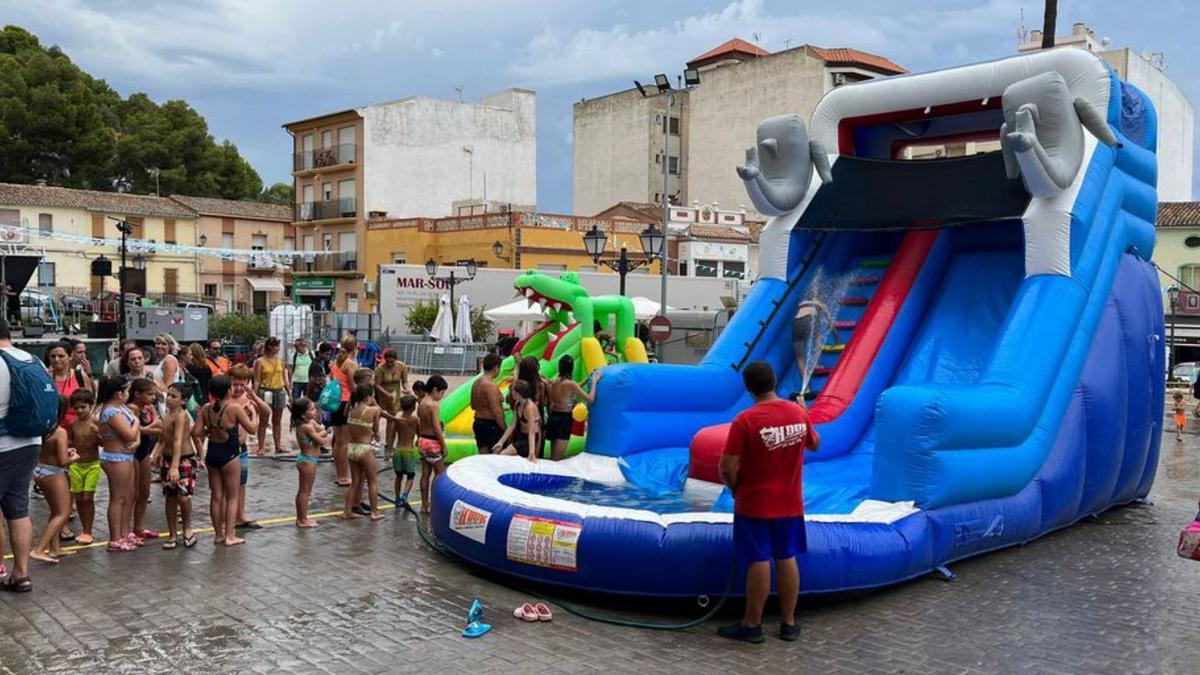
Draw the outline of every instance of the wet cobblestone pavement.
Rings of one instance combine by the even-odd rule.
[[[1170,434],[1164,441],[1158,477],[1149,503],[1119,508],[1032,543],[955,564],[956,582],[929,577],[882,591],[802,603],[804,636],[794,644],[771,638],[761,646],[731,644],[714,637],[715,623],[681,632],[640,631],[584,621],[559,610],[551,624],[525,624],[511,617],[511,608],[527,598],[430,551],[415,534],[412,517],[391,509],[380,523],[322,518],[319,528],[299,531],[290,524],[296,472],[292,464],[255,459],[251,471],[249,514],[270,525],[247,535],[246,546],[214,548],[207,533],[196,548],[164,551],[152,542],[136,553],[110,554],[99,548],[86,549],[54,566],[32,562],[33,594],[0,596],[0,672],[206,672],[717,672],[738,672],[769,668],[831,673],[895,672],[1196,673],[1195,627],[1200,625],[1200,564],[1179,559],[1173,551],[1178,531],[1194,516],[1200,489],[1200,437],[1189,433],[1181,444]],[[483,600],[494,632],[476,641],[459,638],[466,609],[475,596]],[[321,464],[312,512],[335,509],[339,496],[331,464]],[[646,617],[659,606],[629,603],[605,606],[603,611]],[[163,525],[161,498],[155,485],[150,527]],[[658,619],[680,619],[701,613],[697,607],[682,607]],[[33,502],[37,531],[45,521],[45,503]],[[206,512],[208,489],[202,484],[196,505]],[[391,492],[391,473],[381,483]]]

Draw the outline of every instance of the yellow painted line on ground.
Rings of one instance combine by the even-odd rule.
[[[63,553],[102,547],[108,545],[108,540],[97,540],[90,544],[82,545],[78,544],[62,547]],[[293,523],[297,520],[295,515],[259,520],[259,524],[265,527],[282,524]],[[343,513],[341,509],[314,514],[309,514],[309,519],[321,519],[339,516]],[[193,535],[214,533],[214,529],[210,527],[193,529]],[[380,511],[393,510],[398,507],[390,503],[380,505]],[[416,508],[422,504],[421,500],[410,500],[409,504]],[[10,553],[3,557],[3,561],[13,559],[14,555]],[[42,562],[30,559],[32,563]],[[360,517],[370,519],[367,515]]]

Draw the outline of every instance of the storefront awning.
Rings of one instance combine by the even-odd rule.
[[[309,288],[295,288],[294,291],[295,295],[305,297],[331,297],[333,294],[333,289],[320,287],[311,287]]]
[[[282,293],[285,289],[281,281],[277,278],[272,276],[264,277],[247,276],[246,280],[250,285],[254,291],[273,292],[278,292]]]

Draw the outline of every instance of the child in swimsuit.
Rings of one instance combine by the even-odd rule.
[[[423,467],[420,486],[422,498],[421,513],[426,514],[431,513],[432,489],[433,482],[445,471],[445,460],[447,452],[443,428],[440,419],[440,402],[449,387],[441,375],[433,375],[426,382],[426,395],[419,405],[417,414],[419,435],[418,446],[420,457],[428,466]]]
[[[177,525],[182,522],[184,548],[192,548],[197,542],[191,526],[191,497],[195,491],[197,467],[195,452],[191,439],[191,419],[186,410],[186,401],[191,395],[190,387],[186,384],[178,382],[169,386],[166,399],[167,412],[162,423],[161,434],[151,459],[151,465],[160,463],[160,481],[165,499],[165,507],[169,536],[162,546],[166,551],[177,547]]]
[[[126,404],[129,400],[130,380],[127,375],[102,377],[98,387],[98,399],[100,403],[97,434],[101,443],[99,458],[109,486],[109,501],[107,514],[109,533],[108,552],[129,552],[142,545],[142,539],[130,531],[136,488],[136,466],[135,453],[140,441],[140,425],[136,417]]]
[[[331,443],[331,434],[317,422],[319,411],[316,405],[308,398],[302,397],[293,402],[290,412],[291,423],[298,446],[296,461],[299,479],[298,489],[295,500],[296,514],[296,526],[300,528],[310,528],[315,527],[319,524],[308,517],[308,506],[320,459],[321,448]]]
[[[211,494],[210,503],[210,515],[214,530],[214,544],[232,546],[245,543],[244,539],[236,536],[235,529],[241,492],[239,457],[241,450],[240,433],[252,434],[258,429],[246,406],[239,406],[230,404],[232,381],[228,375],[217,375],[210,380],[209,393],[215,400],[206,404],[199,412],[191,435],[198,442],[209,440],[205,456]]]
[[[541,419],[539,408],[533,398],[533,387],[526,380],[516,380],[510,388],[510,394],[513,398],[512,421],[492,451],[504,455],[518,455],[536,463],[543,444],[540,437]],[[512,443],[506,446],[506,442],[512,437]]]
[[[266,425],[271,413],[269,406],[258,397],[250,385],[251,377],[250,370],[243,364],[239,364],[230,369],[231,387],[230,406],[245,408],[257,425],[258,448],[256,454],[260,456],[265,455],[265,441]],[[261,529],[261,525],[247,516],[245,508],[245,498],[247,490],[250,462],[250,456],[246,440],[239,445],[239,477],[240,485],[236,529]]]
[[[1185,407],[1183,401],[1183,393],[1176,392],[1173,396],[1174,404],[1174,419],[1176,427],[1176,435],[1177,441],[1181,441],[1183,432],[1186,427],[1187,420]]]
[[[61,426],[69,408],[67,398],[59,394],[58,426],[48,435],[44,437],[38,463],[34,472],[36,484],[41,490],[50,511],[49,518],[41,539],[30,553],[30,558],[50,563],[58,563],[62,554],[59,533],[66,526],[70,511],[70,497],[66,471],[68,466],[78,458],[77,452],[68,447],[68,432]]]
[[[379,419],[387,414],[374,402],[374,385],[364,382],[356,387],[350,399],[350,407],[347,414],[348,454],[351,471],[351,483],[347,490],[343,514],[344,519],[360,517],[353,509],[359,503],[362,482],[366,483],[369,502],[369,512],[371,519],[377,521],[384,517],[378,508],[378,485],[373,441],[379,436]],[[356,371],[355,375],[368,370],[364,368]]]
[[[154,472],[150,457],[157,443],[162,424],[156,409],[158,394],[157,385],[153,379],[139,378],[131,382],[129,407],[138,418],[140,426],[140,440],[135,453],[136,482],[131,521],[131,531],[142,539],[156,539],[161,535],[156,531],[145,528],[145,515],[150,497],[152,480]]]
[[[395,439],[395,448],[392,459],[395,476],[394,490],[400,502],[406,502],[413,485],[420,458],[415,443],[418,432],[418,421],[415,413],[418,403],[416,397],[411,395],[403,395],[400,400],[401,415],[394,421]]]
[[[93,531],[95,508],[94,498],[101,474],[99,455],[98,423],[93,416],[94,397],[91,391],[86,389],[77,389],[71,396],[69,401],[77,420],[71,425],[70,432],[71,443],[79,454],[79,459],[72,463],[68,469],[69,486],[79,517],[82,532],[76,539],[77,543],[86,545],[94,542]]]
[[[590,393],[583,390],[574,380],[575,363],[573,357],[565,355],[558,362],[558,376],[551,384],[549,390],[549,414],[545,430],[546,439],[551,442],[551,458],[556,461],[564,459],[574,422],[572,411],[577,398],[585,401],[589,405],[594,404],[596,387],[602,370],[594,371],[591,378]]]

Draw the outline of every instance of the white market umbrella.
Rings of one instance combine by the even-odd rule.
[[[531,307],[528,301],[523,298],[498,307],[485,310],[484,314],[488,319],[498,322],[538,321],[544,319],[544,313],[536,304]]]
[[[634,307],[635,319],[639,321],[645,321],[651,319],[659,313],[661,305],[660,303],[642,296],[635,296],[630,299]],[[668,305],[667,310],[672,312],[675,308]]]
[[[429,334],[431,338],[439,342],[452,342],[454,333],[453,318],[450,308],[449,296],[444,294],[439,297],[438,306],[438,312]]]
[[[470,343],[474,342],[471,323],[471,308],[469,299],[467,295],[462,295],[459,299],[457,316],[455,322],[455,328],[454,335],[456,340],[463,343]]]

